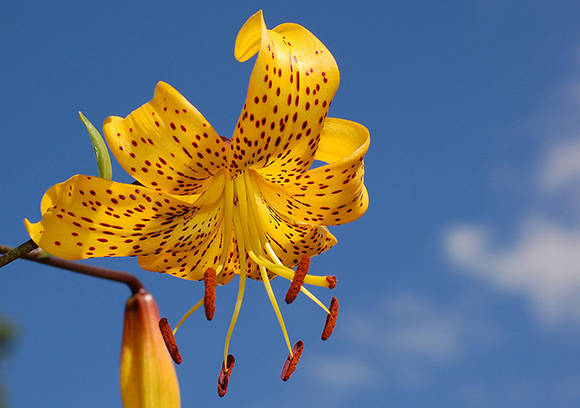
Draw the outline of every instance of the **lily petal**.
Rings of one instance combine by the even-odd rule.
[[[291,267],[298,264],[302,258],[303,254],[313,257],[327,250],[337,243],[337,239],[330,232],[326,227],[319,225],[314,225],[304,222],[298,222],[293,218],[289,218],[281,214],[270,206],[270,202],[263,195],[257,202],[257,209],[266,235],[272,244],[272,248],[283,264]]]
[[[43,219],[34,224],[25,219],[26,227],[32,239],[41,247],[51,254],[67,260],[76,260],[97,257],[125,256],[174,252],[177,247],[183,252],[182,245],[189,249],[194,247],[203,251],[206,240],[222,221],[223,204],[220,200],[226,175],[220,171],[206,192],[192,204],[177,197],[161,193],[145,187],[119,183],[94,177],[78,175],[49,189],[42,200]],[[195,280],[196,276],[185,276]],[[169,273],[178,273],[172,269]]]
[[[128,173],[144,185],[170,194],[187,195],[203,192],[210,182],[209,178],[225,165],[230,150],[222,139],[195,107],[171,86],[163,82],[159,82],[152,100],[131,113],[127,118],[113,117],[107,118],[104,123],[104,133],[111,150],[119,162]]]
[[[368,196],[364,183],[364,167],[363,158],[369,146],[370,138],[368,130],[359,123],[327,117],[315,159],[329,164],[310,170],[305,174],[283,187],[273,178],[262,173],[262,177],[256,177],[259,188],[267,202],[280,213],[299,222],[318,225],[337,225],[354,221],[364,214],[368,206]]]
[[[283,24],[271,30],[267,29],[260,11],[249,19],[240,31],[236,40],[235,55],[241,61],[245,61],[260,50],[251,76],[247,98],[232,139],[232,155],[231,169],[237,173],[248,167],[262,170],[282,183],[288,174],[298,175],[306,171],[312,163],[328,108],[339,84],[339,71],[333,56],[317,38],[302,26],[295,24]]]

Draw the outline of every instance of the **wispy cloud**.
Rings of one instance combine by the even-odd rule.
[[[534,309],[544,323],[558,322],[569,317],[580,320],[580,228],[567,227],[536,215],[522,221],[521,228],[515,243],[506,248],[494,247],[491,243],[491,235],[485,227],[470,225],[455,225],[448,230],[444,239],[446,253],[462,270],[472,274],[503,290],[523,293],[529,298]]]
[[[404,389],[417,389],[434,384],[430,379],[438,369],[460,363],[473,349],[484,348],[497,340],[497,333],[490,325],[482,321],[467,305],[455,306],[442,305],[427,297],[411,293],[388,296],[378,304],[363,310],[349,310],[342,313],[338,332],[351,344],[343,355],[333,355],[332,359],[317,361],[309,371],[315,381],[329,387],[335,387],[343,393],[356,392],[385,382]]]
[[[513,241],[495,240],[492,228],[476,221],[472,223],[457,223],[449,226],[443,234],[443,247],[446,255],[461,271],[477,277],[502,290],[525,294],[534,311],[543,323],[552,324],[572,320],[580,322],[580,222],[580,131],[580,81],[574,80],[568,82],[560,91],[556,104],[559,108],[541,114],[542,118],[541,132],[549,141],[534,171],[528,175],[529,185],[533,186],[530,192],[535,199],[527,208],[522,208],[519,218],[514,220]]]
[[[390,360],[404,359],[406,361],[413,359],[429,362],[431,364],[441,364],[455,361],[463,354],[467,345],[479,341],[478,337],[487,337],[492,331],[485,328],[483,324],[456,310],[442,306],[425,297],[416,294],[406,293],[386,298],[378,309],[375,316],[363,315],[351,315],[347,316],[352,338],[366,347],[374,347],[380,355]]]

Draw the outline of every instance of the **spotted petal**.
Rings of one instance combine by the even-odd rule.
[[[203,248],[222,220],[223,206],[222,194],[226,175],[220,171],[206,192],[192,203],[140,186],[129,185],[93,177],[78,175],[49,189],[43,198],[41,206],[43,217],[40,222],[33,224],[25,220],[26,227],[32,239],[41,247],[51,254],[67,260],[77,260],[95,257],[128,256],[143,254],[154,254],[173,250],[183,245],[189,248]],[[197,279],[198,275],[188,275],[187,278]]]
[[[280,213],[299,222],[320,225],[336,225],[350,222],[362,216],[368,207],[368,197],[364,182],[364,166],[363,159],[370,142],[369,132],[365,127],[357,123],[340,119],[328,118],[321,135],[320,145],[315,158],[329,164],[310,170],[295,180],[280,185],[275,178],[263,175],[257,178],[259,187],[266,201]]]
[[[248,167],[259,169],[269,174],[281,176],[301,174],[309,168],[318,145],[320,135],[329,106],[339,84],[339,71],[333,56],[319,40],[305,28],[295,24],[283,24],[271,30],[267,29],[260,11],[248,20],[236,38],[235,54],[239,61],[245,61],[259,51],[251,77],[247,97],[232,140],[233,158],[231,165],[233,170],[240,171]]]
[[[110,117],[105,120],[104,127],[105,137],[114,155],[127,172],[144,185],[170,194],[187,195],[203,192],[210,183],[209,179],[226,163],[230,152],[226,144],[195,107],[173,88],[164,82],[159,82],[152,100],[139,108],[125,118]]]
[[[293,218],[285,216],[272,207],[263,194],[256,193],[257,212],[266,236],[271,243],[274,251],[280,260],[287,266],[292,267],[298,264],[304,253],[311,257],[319,254],[330,248],[337,243],[337,239],[332,235],[326,227],[305,222],[298,222]],[[259,184],[255,182],[255,187]]]

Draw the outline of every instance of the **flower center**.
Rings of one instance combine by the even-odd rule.
[[[254,183],[253,177],[259,177],[248,170],[231,179],[227,177],[224,189],[224,231],[221,260],[215,269],[209,268],[205,275],[210,273],[216,276],[215,281],[205,276],[206,294],[181,320],[173,330],[174,334],[180,326],[195,310],[204,305],[206,310],[206,316],[213,316],[213,302],[215,298],[213,291],[229,258],[230,243],[232,239],[232,231],[234,231],[239,257],[239,285],[237,299],[225,342],[223,371],[229,371],[228,356],[229,343],[241,308],[244,295],[246,278],[251,273],[255,276],[256,270],[251,271],[247,268],[256,266],[279,322],[289,353],[288,359],[292,360],[294,367],[299,356],[291,345],[284,321],[270,282],[269,272],[292,281],[286,299],[286,303],[291,303],[301,291],[327,312],[327,323],[324,330],[327,335],[323,335],[323,341],[328,337],[329,323],[333,327],[336,319],[337,307],[330,310],[302,285],[307,284],[325,287],[332,289],[336,284],[336,278],[332,276],[316,276],[308,274],[309,256],[305,255],[295,271],[284,264],[276,254],[271,244],[271,239],[265,231],[263,223],[264,215],[259,206],[263,204],[258,187]],[[285,367],[282,375],[287,379],[292,371]]]

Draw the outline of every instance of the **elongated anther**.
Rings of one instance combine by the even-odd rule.
[[[218,394],[221,398],[226,394],[230,376],[234,366],[235,360],[234,356],[230,354],[227,357],[227,369],[222,361],[222,368],[218,378]]]
[[[321,339],[325,341],[330,337],[335,327],[338,313],[339,307],[338,301],[336,297],[333,297],[331,301],[329,309],[330,313],[327,314],[326,321],[322,334]]]
[[[286,303],[289,304],[293,302],[296,298],[304,281],[305,277],[308,272],[310,264],[310,258],[307,254],[303,254],[302,258],[297,268],[285,298]]]
[[[337,279],[336,277],[331,275],[332,276],[326,276],[326,279],[329,284],[329,289],[333,289],[335,288],[337,283]]]
[[[212,268],[208,268],[204,274],[205,291],[204,300],[204,306],[206,318],[209,320],[213,319],[215,312],[215,302],[216,294],[215,296],[216,282],[216,271]]]
[[[281,378],[283,381],[287,381],[295,370],[298,362],[300,358],[304,347],[304,343],[302,341],[298,341],[294,346],[291,353],[289,354],[285,363],[281,374]]]
[[[159,328],[169,353],[176,364],[180,364],[182,362],[182,358],[179,351],[171,328],[166,318],[161,318],[159,322]]]

